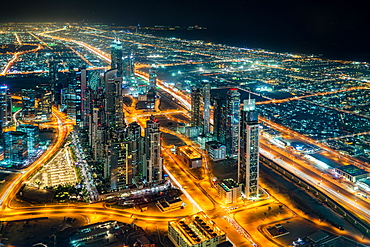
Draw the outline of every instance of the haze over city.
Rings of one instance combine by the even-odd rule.
[[[19,2],[14,10],[0,8],[0,123],[0,244],[6,246],[215,246],[370,246],[370,179],[370,121],[369,100],[370,72],[367,25],[369,18],[363,6],[342,1],[330,2],[211,2],[149,2],[87,1],[55,3],[46,1],[38,3]]]

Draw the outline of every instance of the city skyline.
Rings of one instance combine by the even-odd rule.
[[[92,241],[101,244],[122,242],[131,246],[140,237],[147,247],[164,242],[169,246],[268,246],[346,243],[369,244],[370,155],[368,138],[370,134],[369,91],[369,63],[356,61],[325,59],[319,55],[294,53],[232,46],[195,39],[182,39],[152,35],[132,27],[131,32],[104,24],[50,23],[7,23],[0,30],[0,39],[4,52],[0,54],[1,88],[1,125],[0,176],[1,236],[7,244],[29,244],[58,242],[72,247]],[[74,226],[74,234],[59,230],[66,225]],[[34,229],[43,228],[42,233],[36,236]],[[34,228],[24,226],[32,221]],[[117,229],[135,233],[128,235]]]
[[[52,2],[42,1],[36,5],[27,1],[21,1],[14,13],[2,8],[0,13],[3,22],[61,22],[114,23],[118,25],[131,26],[139,23],[143,26],[166,25],[180,25],[185,26],[196,25],[205,26],[211,31],[201,37],[210,41],[255,48],[261,48],[291,52],[316,53],[339,59],[351,59],[370,61],[369,55],[370,51],[366,45],[369,41],[369,34],[365,31],[370,20],[365,9],[360,1],[352,1],[350,5],[347,1],[270,1],[258,2],[254,1],[228,2],[217,1],[210,4],[206,1],[188,2],[174,1],[170,2],[164,1],[153,4],[149,1],[139,3],[127,1],[123,2],[111,1],[109,6],[116,6],[112,9],[100,1],[63,1],[64,12],[59,12],[59,5]]]

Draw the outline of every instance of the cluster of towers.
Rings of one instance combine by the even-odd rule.
[[[51,63],[50,79],[53,85],[54,102],[62,111],[66,112],[69,118],[76,120],[76,125],[82,135],[86,137],[86,149],[90,152],[93,163],[104,166],[102,175],[105,180],[110,182],[110,190],[115,191],[135,186],[139,187],[155,185],[163,182],[160,132],[159,123],[153,116],[148,120],[144,130],[136,121],[127,125],[123,110],[123,99],[126,89],[135,85],[133,54],[124,55],[121,41],[115,40],[111,47],[111,54],[112,60],[111,69],[97,77],[94,73],[83,68],[76,71],[72,67],[63,80],[56,78],[57,71],[52,72],[55,64]],[[156,79],[155,69],[151,74],[151,84],[155,85]],[[154,108],[154,102],[150,105]]]
[[[258,197],[259,160],[259,131],[258,116],[255,107],[255,100],[250,99],[246,100],[241,104],[240,94],[237,89],[232,88],[227,91],[226,97],[222,96],[210,97],[210,83],[203,83],[201,88],[193,88],[191,96],[192,101],[191,124],[199,128],[204,136],[210,136],[211,132],[213,134],[210,138],[226,146],[226,156],[230,158],[238,160],[238,173],[237,177],[238,183],[243,184],[244,192],[247,198]],[[213,103],[213,127],[210,123],[211,116],[210,112],[211,106],[211,99]]]

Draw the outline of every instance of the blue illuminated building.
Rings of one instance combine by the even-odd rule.
[[[27,133],[19,131],[9,131],[4,134],[5,140],[4,151],[5,161],[7,165],[16,166],[21,166],[27,158],[28,156],[27,137]]]
[[[27,134],[27,139],[28,155],[29,157],[34,156],[36,155],[37,149],[39,145],[39,130],[37,126],[25,124],[24,124],[17,126],[17,131],[19,131],[23,132]]]

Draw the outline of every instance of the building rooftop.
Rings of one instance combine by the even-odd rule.
[[[353,176],[358,176],[370,173],[366,171],[359,168],[354,165],[345,165],[347,166],[342,166],[338,168],[336,169],[338,169],[349,174]]]
[[[206,142],[206,144],[213,148],[214,149],[215,149],[225,146],[225,145],[216,141],[208,141],[210,142]]]
[[[181,219],[177,221],[169,222],[169,223],[177,232],[181,234],[186,241],[190,246],[204,242],[214,238],[221,235],[225,235],[225,232],[220,229],[217,225],[215,225],[213,221],[206,216],[204,212],[200,212],[200,213]]]
[[[232,179],[224,179],[223,181],[219,183],[219,184],[224,190],[228,192],[231,191],[232,188],[239,187],[239,185]]]
[[[189,146],[182,146],[177,148],[183,153],[190,159],[198,159],[202,158],[201,154],[196,151],[193,147]]]

